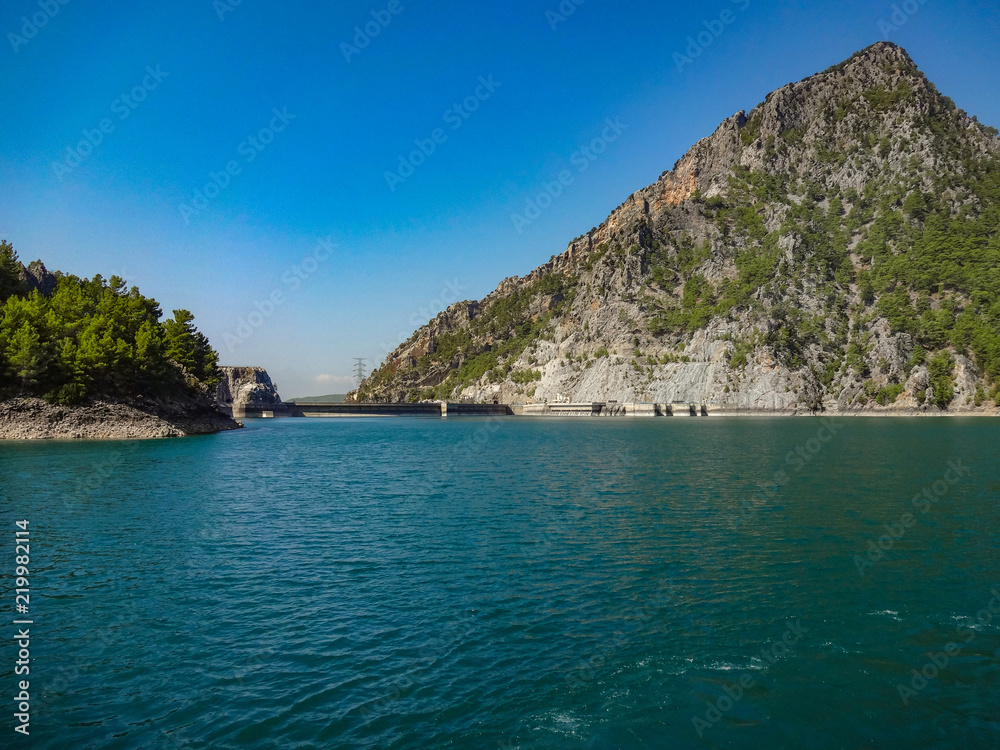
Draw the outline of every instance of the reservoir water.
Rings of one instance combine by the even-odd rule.
[[[265,420],[236,433],[163,441],[0,443],[3,612],[0,690],[5,706],[0,747],[65,748],[994,748],[1000,746],[1000,422],[986,419],[712,419]],[[15,660],[14,523],[31,523],[30,741],[14,733]]]

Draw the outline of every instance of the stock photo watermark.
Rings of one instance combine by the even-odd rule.
[[[721,37],[728,27],[735,23],[737,19],[736,13],[730,9],[725,9],[715,18],[707,19],[702,23],[704,30],[693,36],[688,36],[686,40],[687,44],[683,52],[675,51],[673,55],[673,59],[678,72],[682,72],[684,68],[694,63],[715,41]],[[746,11],[751,4],[751,0],[731,0],[740,12]]]
[[[119,653],[121,642],[117,635],[134,627],[140,619],[135,606],[130,597],[124,596],[115,600],[114,621],[107,626],[87,631],[88,642],[87,653],[79,653],[72,659],[54,660],[46,664],[46,675],[36,675],[34,680],[25,680],[17,686],[21,691],[16,700],[26,702],[16,707],[25,715],[20,717],[23,727],[14,730],[29,735],[30,710],[36,710],[44,716],[45,712],[67,695],[80,678],[92,670],[94,665],[114,653]],[[34,624],[34,616],[27,620],[28,614],[24,613],[14,624],[19,630],[15,636],[22,651],[29,651],[31,639],[30,627],[24,629],[20,626]],[[31,677],[34,658],[28,653],[19,652],[14,674],[23,677]],[[30,682],[35,682],[38,688],[32,697]]]
[[[8,39],[15,54],[32,39],[36,37],[41,29],[47,26],[50,21],[57,15],[62,7],[69,4],[70,0],[40,0],[37,4],[40,9],[29,16],[22,16],[20,34],[13,32],[8,32]]]
[[[907,0],[899,4],[894,4],[890,6],[892,12],[887,20],[880,20],[877,24],[880,33],[887,39],[890,34],[897,32],[916,14],[920,11],[921,7],[926,4],[928,0]]]
[[[423,325],[452,304],[461,300],[460,292],[465,291],[466,287],[460,284],[457,278],[452,280],[444,279],[443,288],[437,297],[429,301],[426,307],[421,306],[411,315],[408,321],[411,327],[410,331]],[[394,341],[384,342],[379,346],[380,356],[376,359],[383,359],[409,338],[410,333],[400,330]]]
[[[14,674],[19,677],[31,677],[31,627],[34,623],[30,610],[30,546],[32,539],[28,519],[15,521],[13,534],[15,546],[14,572],[16,618],[12,624],[19,629],[13,637],[17,650],[14,665]],[[16,724],[13,730],[26,736],[30,734],[30,715],[32,699],[29,691],[31,679],[20,679],[15,683],[20,692],[14,698]]]
[[[418,327],[430,320],[447,307],[461,299],[459,293],[467,289],[460,284],[457,278],[451,280],[445,279],[443,283],[443,287],[438,297],[430,301],[426,307],[419,307],[410,317],[409,322],[413,327]]]
[[[361,715],[367,725],[387,711],[389,706],[412,690],[425,675],[432,664],[449,653],[452,646],[465,640],[476,630],[473,616],[462,618],[456,618],[443,630],[441,635],[420,649],[416,660],[428,662],[410,673],[395,681],[392,690],[384,694],[379,698],[361,708]]]
[[[545,16],[552,31],[558,30],[558,25],[567,21],[586,0],[562,0],[555,10],[550,9],[546,11]]]
[[[651,622],[656,615],[684,598],[681,594],[681,588],[672,578],[662,582],[659,589],[647,603],[626,613],[624,617],[629,626],[620,630],[613,639],[606,640],[600,648],[589,657],[578,660],[566,675],[566,683],[574,690],[582,687],[588,682],[596,678],[600,670],[607,669],[616,663],[619,653],[632,639],[640,634],[644,626]],[[697,620],[690,614],[683,622],[691,631],[700,630],[709,634],[712,630],[711,626],[705,626],[701,620]]]
[[[900,514],[898,521],[885,523],[884,527],[887,533],[867,542],[867,550],[864,556],[855,555],[853,561],[860,577],[864,576],[866,570],[884,558],[918,521],[918,516],[910,512]],[[925,487],[911,499],[910,504],[916,513],[927,514],[932,506],[949,493],[950,489],[970,474],[970,469],[959,460],[950,460],[942,479],[937,480]]]
[[[382,9],[370,11],[372,20],[365,22],[363,26],[354,26],[353,43],[343,42],[339,45],[347,63],[351,63],[353,57],[360,54],[362,50],[368,47],[374,39],[380,35],[382,31],[392,23],[394,17],[400,14],[404,9],[401,0],[392,0]]]
[[[275,314],[278,308],[285,304],[288,298],[288,293],[297,291],[331,256],[340,246],[330,235],[319,240],[313,252],[283,272],[281,279],[282,285],[276,287],[262,300],[256,300],[253,304],[254,310],[243,316],[237,318],[234,331],[225,333],[224,338],[228,353],[233,353],[238,346],[244,343]]]
[[[220,22],[225,20],[226,15],[236,10],[243,2],[243,0],[213,0],[213,8],[216,12],[218,18]]]
[[[510,216],[513,226],[519,234],[536,220],[564,193],[565,189],[574,183],[578,174],[584,173],[594,161],[607,151],[609,145],[615,142],[628,127],[617,117],[605,120],[605,126],[600,135],[591,140],[587,145],[581,147],[570,156],[569,161],[576,169],[576,174],[567,169],[561,170],[553,180],[542,182],[540,191],[535,195],[526,199],[522,213],[512,212]]]
[[[407,155],[398,155],[398,167],[393,171],[385,171],[384,176],[391,192],[395,192],[398,186],[402,184],[437,151],[438,147],[448,141],[450,135],[443,127],[437,127],[432,130],[428,138],[423,139],[419,138],[414,141],[416,148]],[[482,103],[488,100],[502,84],[494,80],[492,75],[478,77],[478,84],[472,93],[461,101],[454,104],[444,112],[442,119],[452,132],[459,130],[474,112],[478,110]]]
[[[830,443],[843,426],[825,417],[815,435],[786,453],[784,464],[792,472],[796,473],[804,469],[823,450],[824,446]],[[770,485],[763,486],[753,498],[742,500],[739,512],[730,521],[730,527],[733,531],[755,518],[758,513],[779,495],[782,486],[792,479],[793,475],[782,467],[774,472]]]
[[[203,187],[195,189],[190,200],[179,205],[179,212],[186,225],[190,225],[192,218],[198,216],[208,208],[211,201],[218,197],[222,191],[228,188],[234,178],[242,173],[243,167],[239,160],[231,159],[218,171],[209,171],[209,180]],[[296,115],[289,114],[287,106],[280,109],[274,108],[268,125],[248,137],[240,143],[236,150],[243,159],[244,164],[251,164],[274,140],[276,135],[284,131],[290,122],[296,119]]]
[[[52,162],[52,168],[55,175],[60,181],[87,160],[98,146],[104,142],[105,138],[115,132],[117,125],[110,117],[103,117],[95,128],[82,130],[82,139],[75,145],[66,146],[64,154],[59,160]],[[126,120],[170,74],[161,70],[160,65],[145,67],[145,77],[128,92],[122,94],[111,102],[110,107],[111,112],[119,122]]]
[[[921,692],[946,669],[957,655],[976,638],[976,632],[970,625],[962,624],[955,629],[957,640],[946,643],[942,650],[926,652],[927,661],[919,668],[911,669],[911,678],[908,684],[901,683],[897,684],[897,691],[904,706],[908,706],[911,699],[915,697]],[[992,596],[987,605],[976,614],[975,621],[981,627],[988,627],[992,622],[995,615],[1000,615],[1000,587],[995,587],[989,592]]]
[[[501,430],[505,417],[491,416],[486,420],[479,424],[474,432],[441,457],[442,462],[431,468],[421,477],[413,480],[410,485],[410,494],[415,497],[427,497],[439,492],[442,486],[446,484],[452,472],[468,465],[471,457],[481,455],[495,433]]]

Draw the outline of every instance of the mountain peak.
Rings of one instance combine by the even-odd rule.
[[[959,110],[928,81],[901,46],[880,41],[821,73],[777,89],[753,109],[729,117],[652,184],[631,194],[603,223],[572,241],[567,250],[522,278],[508,278],[482,301],[454,304],[399,347],[359,390],[360,399],[464,398],[512,401],[542,400],[570,393],[575,400],[715,403],[743,409],[822,410],[971,408],[1000,398],[1000,319],[992,303],[1000,294],[1000,164],[1000,137]]]
[[[904,61],[912,62],[912,59],[904,48],[889,41],[882,41],[873,43],[856,54],[860,56],[873,55],[896,59]]]

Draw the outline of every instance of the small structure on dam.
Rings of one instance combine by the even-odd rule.
[[[708,416],[709,408],[707,404],[682,402],[666,403],[640,403],[609,401],[610,402],[572,403],[560,402],[522,405],[519,411],[515,406],[515,412],[527,416],[559,416],[632,417],[691,416]]]

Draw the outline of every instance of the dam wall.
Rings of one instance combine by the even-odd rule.
[[[484,404],[435,402],[378,404],[364,403],[287,402],[280,405],[284,409],[270,413],[250,413],[249,409],[239,416],[283,416],[316,418],[325,417],[416,417],[431,418],[516,416],[557,417],[635,417],[640,418],[674,416],[687,417],[735,414],[742,412],[721,406],[692,403],[652,403],[610,402],[507,404]]]
[[[291,402],[287,404],[290,416],[295,417],[411,417],[440,418],[442,414],[441,405],[437,403],[371,404],[367,403],[297,403]]]
[[[431,418],[477,416],[506,416],[514,413],[507,404],[475,404],[435,402],[431,403],[392,403],[394,404],[289,402],[285,405],[290,416],[295,417],[418,417]]]

